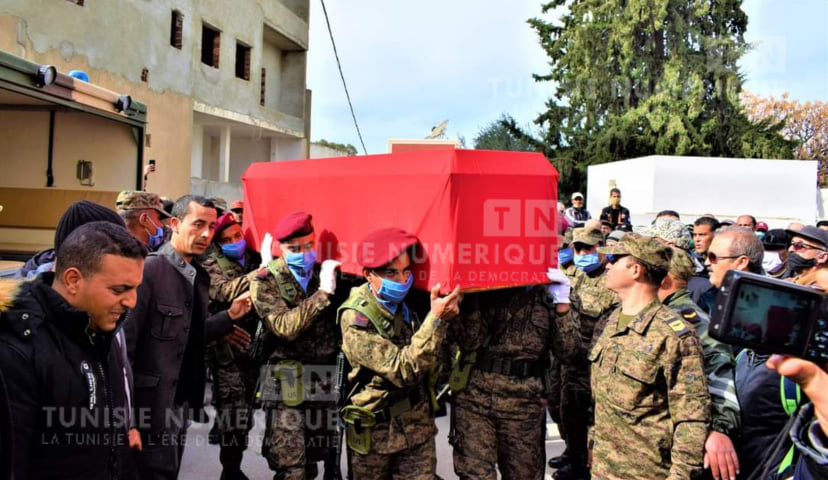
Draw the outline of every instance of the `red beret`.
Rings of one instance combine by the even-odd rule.
[[[238,223],[232,213],[228,212],[220,216],[217,220],[215,231],[214,239],[218,239],[219,235],[227,228]]]
[[[357,262],[366,268],[379,268],[392,262],[404,252],[408,248],[418,243],[418,238],[414,235],[398,228],[386,228],[369,233],[361,242],[357,251]]]
[[[234,210],[243,210],[244,206],[243,205],[243,201],[239,200],[235,200],[231,205],[231,211]]]
[[[282,218],[276,225],[273,236],[280,242],[284,242],[293,238],[308,235],[314,231],[311,222],[312,216],[305,212],[293,212]]]

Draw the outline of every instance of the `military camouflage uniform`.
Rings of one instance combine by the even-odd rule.
[[[592,388],[595,406],[594,425],[591,434],[593,445],[592,478],[601,480],[626,479],[697,479],[702,473],[704,447],[710,415],[710,400],[703,365],[703,353],[698,337],[692,327],[671,310],[655,299],[620,330],[618,322],[621,309],[616,309],[609,317],[606,327],[591,350],[589,359],[592,363]]]
[[[590,383],[590,366],[587,357],[588,349],[583,349],[570,365],[565,366],[562,371],[560,417],[562,421],[568,453],[574,465],[585,467],[587,463],[587,441],[588,427],[592,422],[592,405]],[[602,267],[587,274],[579,269],[571,284],[571,310],[573,314],[570,318],[577,319],[582,345],[590,346],[601,332],[595,330],[597,322],[605,318],[619,305],[620,301],[615,293],[605,287],[605,269]]]
[[[558,425],[559,433],[562,439],[566,440],[566,434],[564,425],[561,416],[561,397],[562,375],[563,363],[555,358],[550,351],[550,366],[546,373],[547,377],[546,381],[547,385],[547,406],[552,421]],[[579,270],[572,262],[565,266],[561,265],[561,271],[572,281]]]
[[[454,393],[452,413],[454,417],[454,470],[461,479],[497,479],[497,468],[505,479],[542,479],[545,468],[545,413],[542,401],[544,394],[541,376],[550,350],[562,362],[571,361],[581,347],[579,339],[577,322],[560,321],[544,285],[470,294],[464,299],[460,319],[452,324],[452,337],[464,354],[474,353],[476,359],[465,387]]]
[[[420,325],[415,316],[410,312],[410,326],[405,320],[404,308],[400,305],[395,316],[381,308],[367,283],[353,289],[347,304],[355,300],[365,302],[378,311],[388,326],[385,339],[370,319],[356,310],[343,307],[339,319],[342,335],[342,349],[352,369],[348,377],[353,393],[349,398],[348,404],[387,418],[380,418],[368,434],[370,445],[369,454],[359,454],[348,448],[350,472],[354,479],[397,479],[430,480],[435,479],[436,457],[434,437],[437,430],[433,419],[426,385],[430,374],[436,370],[444,348],[447,323],[429,314]]]
[[[709,323],[709,317],[691,300],[689,292],[685,289],[680,289],[663,300],[663,304],[680,314],[687,322],[693,325],[701,343],[704,355],[704,366],[711,398],[712,416],[711,429],[732,437],[739,431],[740,413],[740,408],[736,394],[734,377],[735,362],[728,346],[710,337],[708,333]]]
[[[213,391],[217,413],[216,425],[221,433],[220,448],[220,459],[223,466],[234,468],[240,467],[243,453],[247,446],[247,435],[252,425],[252,413],[250,408],[253,397],[259,367],[251,357],[250,351],[238,352],[222,341],[210,343],[206,351],[208,364],[213,374]],[[246,251],[244,266],[222,255],[220,251],[214,250],[203,260],[202,265],[210,277],[209,297],[210,301],[209,309],[211,313],[228,309],[236,297],[249,290],[249,282],[246,274],[258,267],[260,259],[256,253]],[[253,336],[259,322],[254,311],[239,323]]]
[[[709,317],[692,299],[689,291],[685,288],[680,288],[662,300],[663,304],[675,311],[694,327],[700,339],[704,354],[704,364],[712,405],[712,429],[734,439],[740,428],[740,408],[735,385],[735,363],[730,347],[708,336]],[[671,259],[669,272],[672,277],[685,282],[695,275],[695,264],[687,250],[675,248]]]
[[[339,343],[335,328],[335,310],[327,293],[319,290],[318,268],[314,273],[305,292],[282,258],[277,258],[252,278],[250,288],[254,306],[267,330],[266,348],[269,354],[268,364],[274,369],[270,380],[288,364],[284,361],[298,361],[306,373],[308,366],[316,366],[333,373]],[[291,394],[274,379],[275,397],[265,394],[262,399],[267,415],[266,431],[262,451],[270,467],[276,474],[274,478],[296,480],[315,478],[318,472],[316,462],[327,460],[334,446],[335,402],[332,397],[332,382],[328,380],[314,386],[316,397],[304,399],[299,406],[288,406],[282,399]],[[288,388],[302,383],[298,378],[285,379]]]

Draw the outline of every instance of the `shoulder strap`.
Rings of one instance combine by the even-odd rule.
[[[668,326],[675,332],[678,337],[682,337],[691,331],[687,326],[684,320],[680,318],[667,322]]]
[[[210,253],[210,255],[217,263],[224,274],[229,277],[233,274],[233,267],[231,262],[226,256],[221,253],[217,252]]]
[[[350,296],[337,310],[337,323],[340,322],[342,313],[347,309],[351,309],[360,313],[369,319],[379,333],[383,338],[390,339],[391,323],[382,313],[379,306],[363,298],[356,296]]]
[[[273,276],[279,288],[282,298],[287,302],[292,305],[297,303],[298,290],[295,285],[288,280],[284,279],[282,273],[277,268],[276,260],[273,260],[268,263],[266,268]]]
[[[790,417],[796,412],[801,402],[801,390],[798,384],[784,376],[780,376],[780,398],[782,406],[786,414]]]

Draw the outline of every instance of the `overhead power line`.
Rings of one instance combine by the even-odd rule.
[[[350,110],[353,120],[364,154],[367,154],[367,150],[364,143],[351,100],[343,72],[339,56],[337,50],[329,19],[324,0],[320,0],[323,10],[332,45],[340,75],[343,85]]]

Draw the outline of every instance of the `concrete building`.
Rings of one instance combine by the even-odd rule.
[[[140,99],[147,106],[146,129],[140,145],[144,155],[116,154],[102,141],[72,153],[71,168],[81,155],[96,159],[96,172],[109,172],[105,178],[99,175],[93,185],[77,185],[75,178],[57,178],[54,187],[90,191],[114,191],[136,187],[136,172],[144,167],[135,161],[155,160],[157,171],[148,177],[147,189],[173,198],[191,191],[240,199],[240,176],[251,162],[308,158],[310,127],[310,93],[306,88],[309,0],[111,0],[101,1],[67,0],[6,0],[0,4],[0,49],[38,64],[54,65],[61,74],[77,69],[87,73],[91,84]],[[38,163],[21,161],[30,154],[22,150],[10,175],[5,169],[1,187],[44,188],[43,182],[35,180],[43,169]],[[27,114],[0,110],[0,125],[15,124],[23,135],[42,131],[43,115]],[[81,128],[100,128],[90,124]]]

